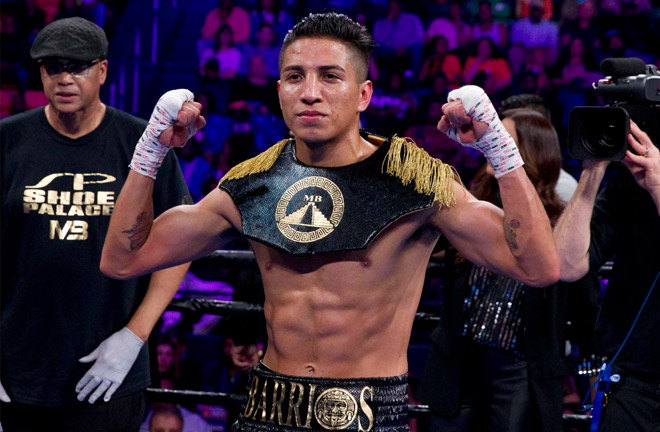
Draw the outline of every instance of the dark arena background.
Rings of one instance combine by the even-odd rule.
[[[582,165],[567,154],[569,113],[575,106],[601,106],[607,103],[594,92],[591,84],[603,77],[598,65],[605,58],[636,57],[657,66],[660,55],[660,1],[628,0],[401,1],[375,0],[40,0],[0,1],[0,6],[0,118],[45,105],[38,66],[29,59],[30,45],[42,27],[58,18],[82,16],[104,28],[109,40],[108,77],[100,92],[103,103],[147,119],[160,95],[171,89],[188,88],[202,104],[207,124],[177,155],[194,201],[200,200],[232,166],[257,154],[289,134],[279,108],[277,89],[279,48],[289,28],[308,13],[334,11],[344,13],[370,29],[377,43],[368,72],[375,89],[369,108],[361,115],[362,127],[377,134],[408,136],[432,155],[455,167],[467,186],[485,161],[480,153],[460,146],[435,129],[449,91],[467,83],[482,86],[498,109],[507,97],[524,93],[538,96],[549,112],[562,148],[564,171],[577,180]],[[152,386],[147,392],[149,403],[175,403],[183,414],[185,431],[226,431],[237,414],[245,390],[246,372],[232,364],[230,353],[234,346],[252,346],[259,355],[266,345],[262,287],[254,259],[246,244],[238,242],[193,264],[178,292],[150,338]],[[598,273],[598,283],[569,289],[566,297],[564,398],[564,431],[587,431],[590,413],[579,409],[602,361],[593,351],[593,326],[609,272],[607,265]],[[408,351],[410,422],[411,431],[428,432],[428,408],[419,402],[417,393],[430,347],[429,335],[438,322],[442,307],[446,260],[435,255],[429,267]],[[530,9],[542,7],[542,19],[532,21]],[[149,430],[147,417],[142,430]]]

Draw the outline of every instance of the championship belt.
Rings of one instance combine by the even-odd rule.
[[[367,134],[368,140],[381,145],[374,153],[364,160],[342,167],[313,167],[300,163],[295,156],[295,140],[284,140],[258,156],[235,167],[222,179],[219,186],[229,194],[241,213],[244,236],[293,255],[303,255],[364,249],[387,226],[403,215],[430,207],[436,200],[446,206],[454,203],[453,179],[458,179],[453,168],[430,156],[411,141],[397,137],[387,139]]]
[[[393,377],[336,379],[289,376],[278,374],[261,363],[252,370],[245,402],[237,425],[233,430],[244,431],[326,431],[330,430],[408,432],[408,393],[407,374]]]

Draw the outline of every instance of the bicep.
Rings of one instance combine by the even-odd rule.
[[[141,273],[169,267],[188,262],[207,255],[221,247],[231,239],[237,236],[239,227],[234,224],[240,223],[240,216],[231,199],[226,192],[216,189],[195,205],[183,205],[171,208],[154,220],[148,239],[139,251],[134,264],[137,272]]]
[[[516,265],[505,236],[504,227],[504,214],[503,210],[488,202],[478,200],[464,188],[456,187],[456,205],[451,207],[442,207],[434,214],[433,222],[442,232],[456,249],[468,260],[489,269],[515,277],[516,271]]]

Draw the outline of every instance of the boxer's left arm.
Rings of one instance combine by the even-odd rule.
[[[108,402],[125,378],[135,362],[144,342],[146,342],[153,328],[179,287],[191,263],[187,263],[182,265],[154,272],[151,276],[148,288],[144,298],[124,329],[120,330],[103,341],[93,352],[79,360],[83,363],[95,362],[92,366],[77,384],[76,389],[78,400],[83,401],[89,396],[88,403],[93,403],[102,395],[104,401]]]
[[[469,260],[492,270],[506,274],[528,285],[535,286],[546,286],[557,281],[559,276],[559,261],[547,215],[535,189],[519,163],[510,164],[498,153],[485,156],[491,160],[497,157],[503,160],[494,163],[503,209],[477,199],[456,183],[456,206],[444,207],[434,214],[434,222],[447,237],[450,242]],[[471,119],[459,99],[445,106],[443,110],[445,114],[439,126],[441,131],[448,132],[450,127],[455,128],[453,136],[459,136],[462,143],[477,142],[489,132],[492,125]],[[499,151],[499,143],[509,135],[498,129],[500,136],[494,142]]]

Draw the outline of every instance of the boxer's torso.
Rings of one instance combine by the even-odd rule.
[[[264,361],[269,367],[283,374],[335,377],[399,376],[407,371],[406,352],[413,320],[418,303],[429,257],[440,232],[430,226],[429,219],[439,206],[430,196],[416,193],[413,188],[390,192],[389,208],[383,204],[374,209],[366,209],[370,203],[359,199],[360,194],[347,189],[373,189],[364,193],[378,196],[379,186],[393,178],[379,172],[344,184],[336,171],[325,177],[321,172],[306,173],[304,168],[302,174],[290,179],[278,176],[251,189],[247,199],[228,186],[218,193],[224,194],[228,191],[236,206],[230,213],[230,223],[249,238],[262,274],[266,295],[265,312],[268,325],[269,345]],[[354,211],[352,226],[370,222],[367,218],[378,219],[381,229],[356,230],[361,234],[350,239],[352,231],[340,231],[346,220],[336,217],[338,203],[342,204],[344,215]],[[254,229],[254,208],[272,219],[269,226],[259,225]],[[276,196],[261,200],[260,192],[274,184],[279,188]],[[341,234],[339,250],[331,251],[337,245],[331,241],[334,234]],[[316,230],[325,235],[316,244],[312,235]],[[296,205],[288,207],[281,201],[296,201]],[[371,157],[361,163],[363,172]],[[325,200],[332,201],[332,205],[321,207]],[[382,156],[374,166],[381,168]],[[265,239],[259,238],[261,232],[266,232]]]

